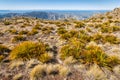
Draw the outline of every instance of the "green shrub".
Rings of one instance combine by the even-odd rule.
[[[12,34],[18,34],[18,31],[15,29],[10,29],[12,30],[7,30]]]
[[[52,32],[53,28],[51,27],[46,27],[42,28],[42,33],[46,34],[50,34]]]
[[[42,62],[46,62],[50,60],[51,59],[50,55],[47,55],[46,49],[45,45],[41,42],[37,42],[37,43],[30,41],[26,41],[24,42],[23,42],[18,45],[14,48],[10,54],[10,59],[14,60],[14,59],[29,60],[33,58],[34,60],[34,58],[40,60]]]
[[[75,28],[80,28],[85,27],[85,24],[82,22],[77,22],[75,26]]]
[[[84,64],[94,64],[95,63],[99,65],[100,66],[105,66],[106,64],[106,62],[105,62],[107,58],[108,57],[100,47],[93,45],[91,45],[87,47],[81,55],[81,60],[82,60]]]
[[[0,54],[3,54],[5,52],[9,52],[11,50],[5,46],[0,44]]]
[[[67,31],[65,28],[61,27],[57,29],[57,33],[60,35],[61,34],[65,34]]]
[[[78,34],[77,38],[84,42],[89,42],[91,40],[91,36],[88,35],[84,30],[80,30],[79,34],[78,32],[79,36]]]
[[[39,33],[37,29],[32,29],[32,31],[28,32],[28,35],[34,35]]]
[[[118,57],[112,56],[108,56],[100,47],[96,45],[97,46],[93,45],[91,45],[87,47],[86,48],[81,55],[81,61],[85,64],[96,64],[102,67],[110,67],[110,68],[116,65],[120,64],[120,61]]]
[[[105,33],[109,33],[113,32],[113,30],[110,26],[106,26],[104,24],[101,28],[101,32]]]
[[[112,26],[114,32],[115,31],[120,31],[120,26]]]
[[[68,40],[72,37],[71,36],[69,33],[64,33],[66,34],[62,34],[61,37],[60,35],[61,39]]]
[[[4,25],[10,25],[11,23],[7,21],[6,22],[5,20]]]
[[[101,33],[97,33],[91,36],[93,37],[90,39],[96,42],[99,43],[103,41],[103,35]]]
[[[111,16],[107,16],[108,19],[112,19],[114,17]]]
[[[120,62],[119,58],[118,58],[114,56],[109,56],[98,46],[96,45],[98,44],[93,45],[95,44],[88,45],[85,47],[86,44],[80,41],[81,40],[72,39],[72,41],[71,41],[60,49],[60,58],[61,60],[65,60],[67,58],[71,56],[78,61],[79,61],[83,64],[91,65],[96,64],[100,66],[101,67],[110,67],[110,68],[116,65],[120,64]]]
[[[60,58],[63,60],[67,59],[66,58],[71,56],[75,59],[79,59],[85,45],[84,43],[83,43],[79,40],[75,38],[74,38],[70,40],[69,43],[62,47],[60,51]]]
[[[32,29],[36,29],[41,30],[41,25],[40,24],[36,24],[34,28]]]
[[[0,55],[0,63],[5,57],[2,55]]]
[[[19,36],[14,36],[12,40],[12,42],[17,42],[22,41],[26,41],[26,37],[25,37],[21,35],[17,35]]]
[[[18,33],[20,35],[28,34],[28,31],[27,30],[23,30]]]
[[[120,38],[119,40],[116,36],[112,35],[105,35],[103,38],[103,42],[108,42],[113,44],[117,44],[120,43]]]

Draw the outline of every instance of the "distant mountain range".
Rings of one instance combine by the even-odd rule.
[[[35,10],[37,11],[31,10],[0,10],[0,18],[6,18],[7,17],[8,18],[18,16],[30,17],[34,17],[44,19],[53,20],[64,19],[71,18],[80,20],[88,18],[93,15],[101,13],[104,13],[110,10]]]

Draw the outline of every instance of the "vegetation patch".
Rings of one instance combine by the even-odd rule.
[[[26,37],[21,35],[16,35],[18,36],[14,36],[12,40],[12,42],[17,42],[22,41],[26,41]]]
[[[33,58],[34,60],[34,58],[40,60],[42,62],[48,62],[51,58],[50,54],[49,56],[47,52],[46,53],[46,49],[45,45],[41,42],[36,43],[31,41],[27,41],[23,42],[18,45],[14,48],[10,54],[10,59],[14,60],[15,59],[25,60],[29,60]]]

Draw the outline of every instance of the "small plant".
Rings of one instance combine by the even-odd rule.
[[[68,40],[72,37],[71,36],[69,33],[64,33],[66,34],[62,34],[61,37],[60,35],[61,39]]]
[[[7,30],[12,34],[18,34],[18,31],[15,29],[10,29],[12,30]]]
[[[41,30],[41,25],[40,24],[36,24],[34,28],[32,29],[36,29]]]
[[[5,20],[4,25],[10,25],[11,23],[7,21],[6,22]]]
[[[113,32],[113,30],[110,26],[109,28],[109,24],[108,26],[104,25],[101,27],[101,32],[105,33],[109,33]]]
[[[112,19],[114,17],[111,16],[107,16],[108,19]]]
[[[111,44],[116,44],[120,43],[120,38],[119,40],[116,36],[112,35],[106,35],[103,37],[103,41],[106,42],[113,43]]]
[[[5,52],[10,52],[10,49],[5,46],[0,44],[0,54],[3,54]]]
[[[18,74],[13,77],[13,80],[21,80],[23,78],[23,74],[21,73]]]
[[[0,56],[0,62],[6,57],[2,55],[1,55]]]
[[[65,28],[61,27],[57,29],[57,33],[60,34],[65,34],[67,31]]]
[[[28,35],[34,35],[39,33],[37,29],[32,29],[32,31],[28,32]]]
[[[18,33],[20,35],[28,34],[28,31],[27,30],[23,30]]]
[[[90,45],[86,47],[86,48],[81,55],[81,61],[82,59],[83,63],[88,64],[96,64],[100,66],[101,67],[110,67],[110,68],[116,65],[120,64],[120,61],[118,57],[112,56],[108,56],[100,47],[96,45],[97,46],[93,45]]]
[[[21,28],[25,28],[27,26],[25,25],[21,25]]]
[[[17,35],[19,36],[14,36],[12,40],[12,42],[14,42],[25,41],[26,39],[27,38],[21,35]]]
[[[44,65],[38,65],[34,67],[30,73],[30,79],[33,80],[37,80],[42,77],[46,76],[46,70]]]
[[[75,26],[75,28],[80,28],[85,27],[85,24],[82,22],[77,22]]]
[[[50,54],[49,56],[47,52],[46,54],[46,49],[45,45],[41,42],[36,43],[31,41],[26,41],[24,42],[23,42],[16,46],[12,51],[10,55],[10,59],[14,60],[15,59],[27,60],[34,59],[34,58],[40,60],[42,62],[48,62],[51,58]]]
[[[115,31],[120,31],[120,26],[112,26],[114,32]]]
[[[63,61],[64,60],[69,57],[71,56],[75,59],[79,59],[82,51],[83,51],[83,49],[85,45],[86,44],[82,43],[79,39],[73,38],[75,39],[71,39],[68,44],[62,47],[60,51],[60,57]]]
[[[46,54],[41,54],[41,56],[39,58],[40,61],[44,63],[47,62],[49,62],[52,58],[52,54],[48,53],[44,53]]]
[[[105,62],[107,58],[108,57],[100,47],[93,45],[91,45],[87,47],[81,55],[81,60],[82,58],[83,63],[88,64],[94,64],[95,63],[100,66],[104,66],[107,64]]]
[[[94,80],[106,80],[107,78],[107,76],[105,74],[97,64],[92,64],[94,65],[90,66],[90,68],[87,72],[87,74],[86,72],[87,76],[93,79]],[[92,76],[93,77],[91,77],[91,76]]]
[[[91,39],[96,42],[98,43],[102,42],[103,38],[103,35],[101,33],[97,33],[91,36],[93,37]]]
[[[55,29],[52,27],[44,27],[43,29],[42,27],[42,32],[45,34],[50,34],[52,31],[53,30]]]

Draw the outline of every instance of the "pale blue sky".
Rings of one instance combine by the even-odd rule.
[[[117,7],[120,7],[120,0],[0,0],[0,10],[32,10],[30,9],[34,10],[47,9],[62,10],[72,10],[70,9],[75,10],[109,10],[113,9]]]

